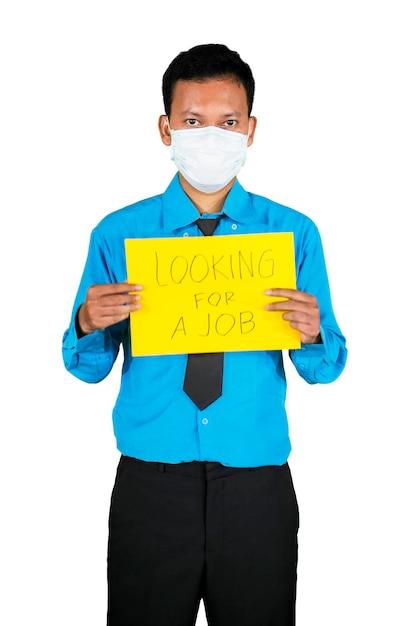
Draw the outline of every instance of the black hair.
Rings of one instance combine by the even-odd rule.
[[[221,44],[202,44],[194,47],[184,52],[179,53],[169,65],[163,76],[162,85],[163,98],[166,115],[170,116],[174,86],[178,80],[203,80],[218,77],[233,77],[246,89],[249,116],[252,109],[254,96],[255,84],[251,69],[248,64],[243,61],[238,53]]]

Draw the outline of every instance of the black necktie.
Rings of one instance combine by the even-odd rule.
[[[184,381],[183,389],[200,410],[204,409],[221,396],[222,392],[223,364],[223,353],[200,353],[198,354],[189,354],[188,357]],[[195,222],[205,236],[212,236],[218,224],[220,218],[200,219]]]

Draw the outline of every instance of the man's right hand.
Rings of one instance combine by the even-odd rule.
[[[138,293],[128,293],[142,291],[142,286],[125,282],[123,283],[115,283],[96,285],[91,286],[88,290],[85,302],[82,304],[78,312],[78,325],[83,334],[90,334],[97,330],[101,330],[107,327],[117,323],[127,318],[131,312],[141,308],[139,301],[141,297]]]

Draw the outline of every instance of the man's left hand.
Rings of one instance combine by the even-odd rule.
[[[266,289],[266,295],[279,298],[283,298],[286,300],[275,301],[266,305],[265,309],[269,311],[283,311],[283,319],[289,321],[291,326],[300,332],[301,342],[305,344],[312,344],[321,343],[320,330],[320,313],[318,303],[315,297],[300,290],[280,288]]]

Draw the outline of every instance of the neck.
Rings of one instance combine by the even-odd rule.
[[[180,173],[179,178],[181,186],[186,194],[197,209],[200,214],[205,214],[218,213],[222,211],[226,198],[235,181],[235,177],[230,181],[227,186],[216,192],[210,193],[205,193],[201,192],[190,185]]]

